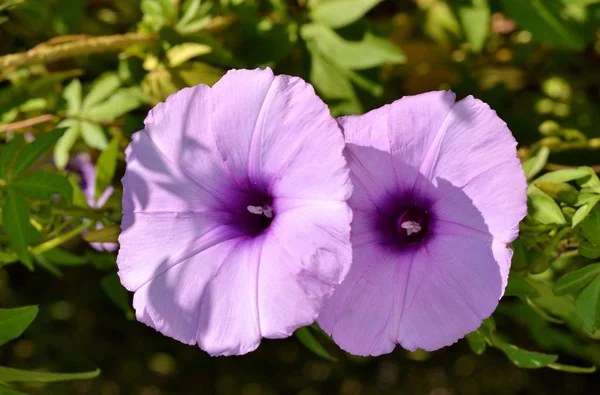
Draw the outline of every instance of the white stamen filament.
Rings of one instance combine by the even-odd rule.
[[[263,215],[268,218],[273,218],[273,210],[272,206],[268,205],[260,206],[255,206],[249,205],[248,204],[247,209],[250,213],[258,215]]]
[[[422,229],[421,224],[417,222],[413,221],[406,221],[401,224],[401,227],[407,231],[407,235],[409,236],[414,233],[419,233]]]

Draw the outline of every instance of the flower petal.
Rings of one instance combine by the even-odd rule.
[[[402,259],[376,244],[356,248],[353,252],[353,264],[345,280],[329,300],[318,318],[318,322],[322,329],[332,336],[337,345],[349,353],[362,356],[377,355],[391,352],[395,348],[398,328],[398,319],[401,313],[402,291],[405,287],[407,276],[406,272],[410,263],[410,253]]]
[[[141,131],[134,134],[131,142],[126,151],[127,168],[122,180],[123,186],[123,212],[191,212],[217,210],[223,210],[222,204],[215,197],[204,190],[182,172],[178,166],[174,164],[158,150],[146,131]]]
[[[445,125],[440,131],[440,136],[432,148],[433,153],[427,163],[423,163],[421,171],[433,180],[440,178],[448,181],[465,192],[471,199],[483,216],[490,232],[502,242],[508,243],[514,240],[518,234],[518,224],[526,213],[526,178],[516,154],[516,141],[505,124],[488,105],[470,96],[456,103],[448,117]]]
[[[242,233],[238,227],[227,225],[233,223],[234,219],[229,213],[215,212],[206,212],[176,213],[166,212],[158,213],[154,212],[150,213],[138,212],[140,213],[124,213],[121,226],[122,231],[119,237],[120,248],[117,260],[121,282],[129,291],[135,291],[153,278],[194,255],[217,244],[239,237]]]
[[[319,205],[304,205],[305,202],[286,199],[284,203],[280,201],[276,209],[279,213],[270,231],[266,236],[261,255],[261,266],[258,279],[260,288],[259,299],[261,328],[264,337],[273,338],[280,338],[289,336],[298,328],[314,322],[325,301],[330,297],[336,287],[344,278],[350,266],[351,260],[351,252],[349,238],[351,212],[344,203],[332,202]]]
[[[423,249],[417,251],[412,262],[398,335],[398,341],[405,348],[413,351],[419,348],[430,351],[452,344],[470,332],[478,328],[483,319],[487,318],[494,310],[502,293],[502,281],[498,264],[493,255],[491,243],[473,238],[456,236],[434,236]]]
[[[435,91],[413,96],[406,96],[390,104],[371,111],[363,115],[343,117],[339,120],[348,143],[373,147],[396,154],[402,155],[405,163],[418,169],[455,102],[455,94],[449,91]]]
[[[214,113],[213,118],[217,146],[233,176],[241,186],[248,181],[269,192],[275,197],[285,197],[342,200],[349,198],[351,190],[347,168],[341,155],[344,148],[343,138],[338,125],[330,115],[326,105],[317,97],[312,87],[300,78],[285,76],[274,77],[271,70],[232,70],[213,87],[212,92]],[[229,108],[237,108],[234,117]]]

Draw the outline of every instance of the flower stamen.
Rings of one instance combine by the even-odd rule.
[[[401,224],[401,227],[406,230],[407,235],[409,236],[414,233],[414,234],[419,233],[422,229],[422,227],[420,223],[413,221],[406,221]]]

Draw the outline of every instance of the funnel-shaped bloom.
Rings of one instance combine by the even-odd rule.
[[[349,202],[354,214],[352,225],[353,263],[345,280],[337,289],[319,317],[319,323],[341,348],[356,355],[376,355],[391,352],[398,343],[407,349],[434,350],[453,343],[477,327],[493,312],[506,285],[512,253],[507,246],[518,235],[518,224],[526,212],[526,181],[516,153],[516,143],[505,123],[484,103],[471,97],[457,102],[452,92],[432,92],[402,99],[361,116],[351,116],[340,119],[347,143],[346,156],[351,170],[354,192]]]
[[[182,90],[155,107],[145,120],[145,129],[135,134],[126,152],[127,169],[124,177],[123,218],[118,259],[119,275],[124,286],[135,293],[133,302],[137,318],[166,335],[188,344],[197,344],[212,355],[243,354],[254,350],[263,338],[287,338],[296,328],[314,322],[323,304],[346,274],[351,261],[350,234],[351,212],[346,202],[351,192],[349,174],[343,154],[344,142],[338,125],[310,85],[298,78],[275,75],[268,69],[231,71],[211,88],[202,85]]]

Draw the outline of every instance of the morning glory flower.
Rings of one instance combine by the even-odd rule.
[[[201,85],[179,91],[151,110],[145,121],[145,129],[134,134],[126,153],[126,172],[122,181],[124,185],[122,230],[117,264],[122,285],[135,293],[133,302],[137,319],[182,343],[195,344],[212,355],[244,354],[257,348],[262,338],[282,338],[291,335],[296,328],[313,323],[322,306],[345,276],[351,261],[350,230],[351,212],[346,201],[352,193],[349,172],[343,154],[345,144],[340,128],[311,86],[299,78],[273,75],[271,69],[230,71],[212,87]]]
[[[422,349],[431,351],[451,344],[478,327],[494,310],[506,286],[513,251],[506,245],[517,237],[519,221],[526,215],[526,181],[516,153],[516,142],[506,125],[488,105],[472,97],[456,102],[453,92],[432,92],[402,99],[361,116],[351,116],[339,119],[347,141],[346,154],[355,190],[349,202],[354,214],[352,224],[353,262],[349,272],[320,315],[318,322],[341,348],[355,355],[378,355],[391,352],[397,344],[409,350]]]
[[[78,174],[80,179],[79,186],[82,191],[87,203],[90,208],[99,208],[103,207],[114,192],[114,188],[110,185],[103,191],[97,200],[95,196],[96,174],[96,169],[90,158],[89,153],[80,153],[70,160],[67,168]],[[118,244],[107,242],[102,243],[98,242],[93,242],[89,245],[97,251],[103,251],[112,252],[118,250]],[[104,227],[102,223],[97,222],[96,229],[101,229]]]

